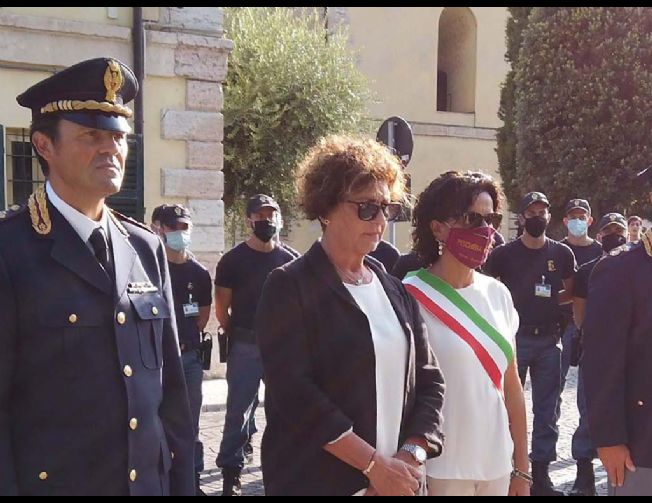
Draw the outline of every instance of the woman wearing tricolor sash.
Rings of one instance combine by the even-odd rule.
[[[422,260],[430,266],[408,274],[404,282],[408,290],[417,300],[426,325],[431,345],[437,356],[447,386],[443,410],[446,445],[442,455],[426,462],[429,495],[529,495],[530,483],[524,396],[517,371],[514,348],[519,319],[508,290],[502,283],[477,271],[486,260],[502,217],[498,212],[501,198],[500,190],[490,177],[479,173],[448,172],[435,180],[421,194],[414,211],[414,248]]]

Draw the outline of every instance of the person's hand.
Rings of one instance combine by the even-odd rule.
[[[599,457],[608,475],[612,487],[622,487],[625,476],[625,468],[632,472],[636,470],[635,466],[631,458],[629,449],[625,444],[620,445],[605,447],[600,447],[597,449]]]
[[[530,483],[524,479],[520,477],[513,477],[510,482],[508,496],[530,496]]]
[[[414,496],[419,487],[419,481],[421,477],[421,470],[397,458],[388,458],[377,453],[375,456],[375,464],[368,475],[370,486],[368,490],[375,490],[377,495],[384,496]]]
[[[419,464],[419,462],[408,452],[404,450],[399,450],[394,456],[394,458],[398,459],[406,463],[415,468],[418,468],[421,472],[423,468],[423,465]]]

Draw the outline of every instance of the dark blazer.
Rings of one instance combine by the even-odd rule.
[[[265,489],[267,495],[350,495],[368,486],[368,480],[361,472],[325,451],[322,446],[336,439],[350,428],[373,447],[376,441],[376,373],[373,342],[367,318],[343,284],[318,241],[304,256],[272,272],[265,285],[257,313],[256,330],[264,368],[266,391],[265,407],[267,424],[262,443],[262,466]],[[390,276],[375,261],[365,259],[365,263],[378,276],[404,331],[409,347],[404,406],[398,449],[405,439],[412,436],[426,437],[431,457],[440,452],[442,444],[441,413],[444,387],[442,375],[429,345],[426,331],[416,302],[397,279]]]
[[[194,494],[193,459],[193,431],[179,351],[167,263],[160,239],[142,227],[114,216],[109,223],[116,277],[113,285],[89,249],[68,222],[50,203],[46,205],[52,223],[49,232],[40,235],[33,227],[30,212],[23,208],[0,220],[0,495],[125,495]],[[139,290],[135,283],[152,285],[147,292]]]
[[[650,288],[652,281],[652,234],[647,233],[649,250],[642,244],[634,246],[633,250],[604,258],[595,267],[590,278],[585,318],[583,343],[584,351],[580,365],[583,375],[591,439],[595,448],[626,444],[630,450],[635,465],[652,469],[652,308]]]

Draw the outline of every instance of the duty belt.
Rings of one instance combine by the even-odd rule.
[[[558,323],[551,323],[553,324],[541,325],[521,325],[519,328],[518,333],[537,336],[541,335],[545,335],[558,334],[561,330],[561,325]]]

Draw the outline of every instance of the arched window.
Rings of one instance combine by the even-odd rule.
[[[454,112],[471,113],[475,111],[476,50],[476,20],[470,9],[466,7],[447,7],[442,12],[440,17],[438,35],[437,88],[437,110]]]

